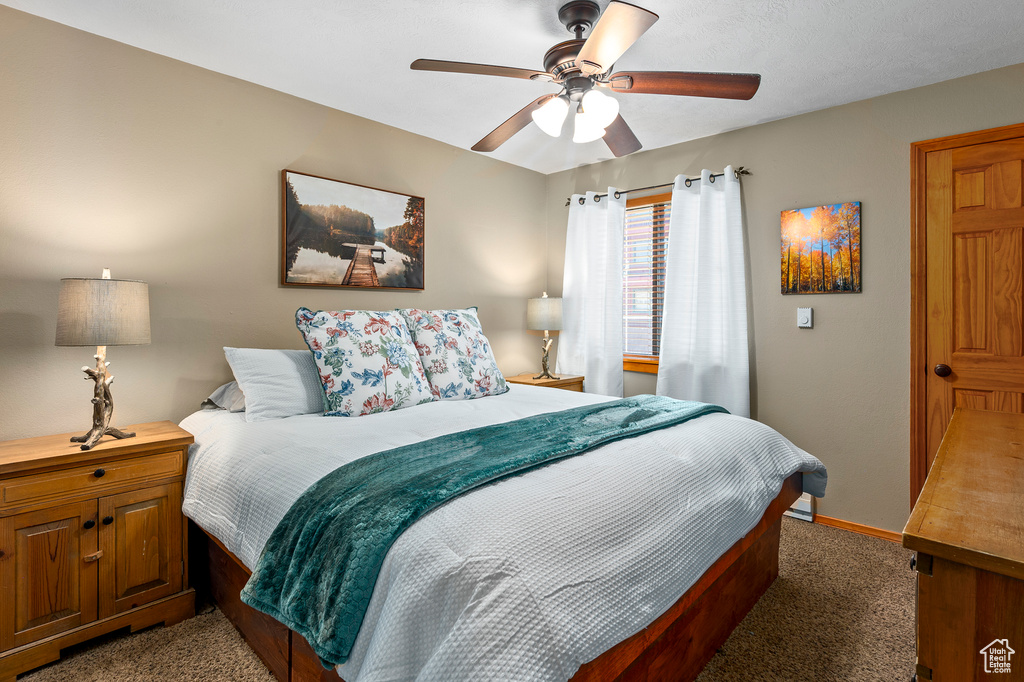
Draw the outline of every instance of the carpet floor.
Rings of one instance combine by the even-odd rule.
[[[698,682],[756,681],[760,682],[905,680],[912,676],[914,657],[914,575],[909,566],[910,553],[897,544],[815,524],[783,519],[779,577],[700,674]],[[271,682],[273,678],[219,610],[211,609],[172,628],[157,627],[128,636],[109,636],[68,650],[62,660],[19,678],[19,682],[152,682],[168,680]]]

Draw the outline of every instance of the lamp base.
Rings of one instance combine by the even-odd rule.
[[[543,353],[542,358],[542,373],[539,375],[532,378],[536,380],[544,378],[555,380],[561,379],[560,378],[549,373],[549,351],[553,340],[549,337],[547,332],[545,332],[545,338],[542,344]]]
[[[107,369],[109,363],[105,361],[106,346],[98,346],[95,358],[97,362],[96,368],[85,367],[81,368],[86,374],[86,379],[91,379],[95,382],[94,395],[92,400],[93,408],[93,426],[87,433],[81,436],[71,437],[70,442],[82,443],[81,450],[89,450],[96,445],[103,436],[110,435],[120,439],[135,437],[135,432],[122,431],[110,425],[113,409],[113,404],[110,386],[113,380]]]

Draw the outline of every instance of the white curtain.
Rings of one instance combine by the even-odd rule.
[[[625,217],[625,196],[615,197],[616,189],[609,188],[607,196],[595,200],[595,193],[589,191],[580,205],[581,195],[572,196],[567,230],[563,287],[563,326],[558,343],[556,373],[584,375],[586,392],[621,397],[623,392],[623,333],[622,280],[623,232]]]
[[[739,181],[731,166],[712,182],[709,170],[703,170],[700,181],[693,179],[688,188],[683,175],[676,178],[672,196],[657,393],[677,398],[720,404],[734,414],[749,417],[749,367],[744,245]]]

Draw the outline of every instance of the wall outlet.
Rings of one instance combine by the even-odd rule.
[[[797,315],[797,320],[798,328],[813,328],[813,308],[798,308]]]

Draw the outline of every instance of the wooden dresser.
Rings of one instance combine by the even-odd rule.
[[[915,551],[914,565],[917,571],[917,681],[960,682],[997,679],[1007,682],[1024,680],[1024,414],[956,409],[942,441],[920,496],[903,533],[903,546]]]
[[[0,442],[0,682],[13,682],[17,674],[58,659],[61,648],[129,626],[133,631],[159,623],[172,624],[194,615],[195,592],[188,587],[186,526],[180,508],[190,434],[168,421],[128,426],[138,436],[118,441],[107,436],[89,452],[68,441],[72,434]]]
[[[510,383],[550,387],[579,392],[583,391],[584,376],[577,376],[563,375],[556,379],[545,378],[541,379],[534,379],[535,373],[526,373],[518,375],[505,377],[506,381]]]

